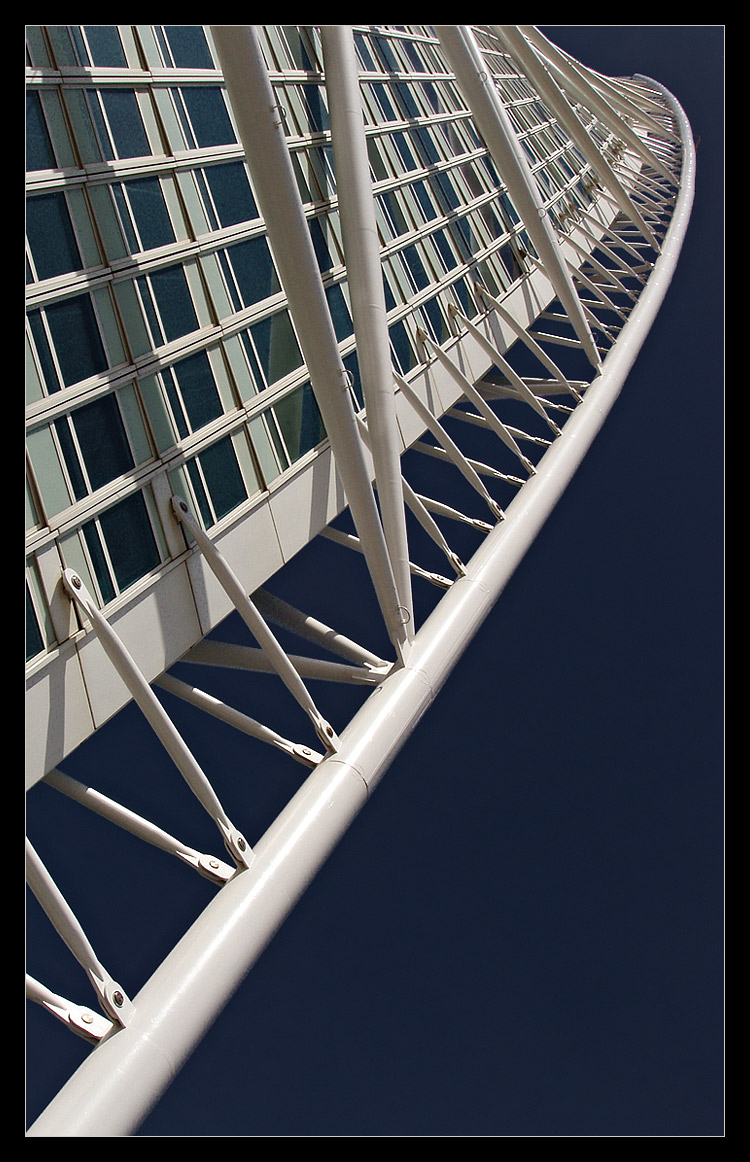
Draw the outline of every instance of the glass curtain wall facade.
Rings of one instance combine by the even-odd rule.
[[[152,583],[184,547],[164,516],[172,492],[186,497],[208,531],[258,503],[270,486],[325,446],[325,436],[287,304],[276,273],[208,29],[200,26],[31,26],[27,28],[27,663],[38,669],[70,630],[65,618],[55,615],[53,594],[61,568],[74,567],[103,609]],[[419,328],[441,343],[451,332],[450,304],[474,317],[473,284],[478,280],[494,295],[503,295],[530,269],[528,238],[429,27],[359,27],[354,30],[379,231],[393,365],[404,377],[420,362],[413,338]],[[339,219],[319,33],[313,26],[263,26],[263,46],[343,359],[360,403],[357,358]],[[495,70],[504,101],[556,219],[591,201],[592,185],[584,161],[529,84],[487,33],[476,34]]]

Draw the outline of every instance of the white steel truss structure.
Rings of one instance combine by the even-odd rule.
[[[695,161],[690,128],[676,99],[653,79],[605,79],[566,56],[531,26],[95,27],[29,29],[29,244],[29,532],[28,795],[51,788],[192,868],[216,889],[210,901],[135,996],[103,966],[71,900],[54,879],[55,856],[27,844],[28,883],[95,990],[91,1008],[28,975],[26,994],[90,1043],[91,1052],[29,1132],[34,1136],[112,1136],[133,1133],[191,1053],[368,798],[439,691],[558,500],[615,401],[669,286],[691,212]],[[221,838],[222,857],[181,840],[181,798],[168,830],[65,771],[66,757],[129,701],[135,702]],[[248,756],[262,768],[265,745],[305,770],[297,791],[263,830],[225,804],[169,712],[176,698],[247,735]],[[331,548],[330,585],[336,586],[336,554],[362,555],[380,621],[370,647],[274,593],[273,575],[318,533]],[[278,717],[271,727],[197,685],[215,668],[279,678]],[[328,720],[324,683],[348,684],[361,698],[349,722]],[[241,620],[247,641],[225,641],[214,631],[231,612]]]

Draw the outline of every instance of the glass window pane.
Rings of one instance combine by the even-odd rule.
[[[230,164],[211,166],[204,171],[209,185],[221,226],[225,227],[256,218],[258,213],[243,162],[235,162]]]
[[[251,329],[258,355],[267,383],[271,384],[293,370],[301,364],[301,356],[292,327],[291,321],[286,311],[282,311],[262,321]]]
[[[332,268],[334,264],[318,217],[309,221],[310,232],[316,256],[321,273],[324,273]]]
[[[120,158],[148,156],[151,152],[134,90],[103,89],[101,93],[118,156]]]
[[[158,551],[142,494],[136,493],[101,515],[100,524],[118,586],[121,590],[132,584],[159,564]]]
[[[271,296],[281,289],[272,260],[268,244],[265,237],[257,237],[230,247],[228,252],[244,306],[251,306]]]
[[[342,342],[353,333],[353,325],[349,310],[340,285],[337,284],[327,289],[326,294],[337,339]]]
[[[88,491],[68,423],[66,417],[56,421],[54,425],[58,440],[60,445],[75,499],[80,500],[87,495]]]
[[[66,387],[107,369],[107,360],[90,297],[82,295],[47,307],[45,312],[64,383]]]
[[[195,431],[220,415],[222,411],[221,402],[206,352],[199,352],[175,364],[174,371],[179,385],[182,398],[192,430]]]
[[[174,64],[177,68],[201,68],[212,69],[216,67],[212,59],[205,35],[201,26],[164,26],[164,31],[167,37]]]
[[[83,532],[103,601],[105,604],[114,598],[115,594],[106,559],[102,546],[98,528],[95,523],[91,523],[83,527]]]
[[[131,469],[134,464],[115,396],[109,396],[78,409],[72,416],[73,423],[83,459],[92,489],[95,490]]]
[[[181,266],[172,266],[152,274],[150,278],[167,341],[171,341],[196,329],[199,324],[189,291],[184,271]]]
[[[200,454],[200,462],[217,519],[219,519],[235,508],[246,499],[246,491],[231,438],[226,437]]]
[[[26,595],[26,660],[29,660],[44,649],[44,645],[38,621],[31,598],[30,593],[27,586]]]
[[[325,432],[320,414],[310,384],[306,384],[275,404],[273,410],[277,418],[292,462],[298,459],[325,438]]]
[[[29,171],[53,168],[57,165],[51,142],[42,111],[39,95],[34,92],[28,92],[26,102],[26,167]]]
[[[170,219],[159,179],[154,176],[125,183],[125,186],[141,240],[142,248],[146,250],[175,242],[175,233]]]
[[[221,89],[217,87],[203,87],[185,88],[181,91],[192,124],[198,147],[208,147],[235,143],[236,139]]]
[[[210,528],[214,521],[203,481],[196,461],[190,461],[187,465],[188,474],[204,528]]]
[[[26,210],[27,233],[38,278],[45,279],[83,268],[64,193],[44,195],[28,199]]]
[[[109,67],[127,67],[127,62],[118,31],[116,26],[83,26],[89,47],[92,64],[96,66]]]

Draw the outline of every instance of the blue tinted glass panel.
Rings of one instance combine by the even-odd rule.
[[[27,95],[26,104],[26,167],[28,171],[53,168],[57,166],[50,138],[42,112],[39,94],[30,91]]]
[[[132,90],[103,89],[101,93],[118,156],[122,158],[148,156],[151,152],[135,94]]]
[[[318,219],[312,219],[309,223],[310,232],[315,252],[319,267],[322,273],[333,268],[333,263],[328,246]]]
[[[392,135],[394,143],[404,166],[407,170],[412,170],[420,168],[420,164],[415,157],[410,145],[406,134],[402,132],[397,132]]]
[[[246,489],[242,478],[231,438],[227,437],[200,454],[200,462],[210,496],[218,519],[230,512],[246,499]]]
[[[418,289],[423,289],[429,284],[430,280],[424,268],[421,258],[418,253],[415,246],[412,245],[404,249],[403,254],[410,272]]]
[[[92,303],[88,295],[83,295],[46,307],[46,316],[64,383],[66,387],[107,369],[107,359],[101,339]]]
[[[438,163],[441,160],[440,155],[434,143],[429,130],[423,127],[417,127],[415,130],[415,135],[422,152],[425,163],[429,165]]]
[[[231,247],[228,252],[245,307],[250,306],[278,292],[280,287],[267,242],[265,237],[257,237]]]
[[[28,588],[26,591],[26,661],[43,651],[44,645],[38,622]]]
[[[432,179],[433,185],[439,204],[446,210],[451,210],[456,208],[460,205],[460,200],[458,195],[450,180],[449,175],[437,173]]]
[[[277,403],[274,408],[291,460],[295,461],[323,440],[326,434],[310,384],[305,385]]]
[[[336,336],[339,341],[345,340],[353,331],[353,326],[348,307],[340,286],[336,284],[328,289],[326,293]]]
[[[191,461],[187,463],[187,468],[202,521],[205,528],[209,528],[213,523],[213,516],[211,511],[203,481],[195,461]]]
[[[80,449],[92,489],[97,489],[118,476],[122,475],[135,465],[127,440],[121,416],[114,396],[109,396],[78,409],[72,417]]]
[[[127,67],[127,62],[116,26],[84,26],[91,57],[91,63],[96,66],[109,67]]]
[[[447,239],[442,231],[438,231],[433,236],[435,243],[447,270],[451,269],[457,265],[458,261]]]
[[[65,463],[75,499],[80,500],[87,495],[88,491],[68,423],[67,419],[63,418],[56,421],[54,425]]]
[[[155,176],[126,183],[125,185],[144,251],[145,250],[175,242],[175,234],[169,217],[160,182]]]
[[[386,70],[390,72],[396,72],[400,71],[400,67],[391,47],[390,42],[386,38],[379,36],[373,36],[372,41],[381,60]]]
[[[300,365],[301,357],[288,314],[283,311],[262,321],[251,330],[260,362],[268,383],[272,383]]]
[[[115,592],[109,572],[98,529],[92,521],[82,529],[104,604],[113,599]]]
[[[28,319],[41,369],[48,391],[53,392],[60,390],[60,384],[50,348],[39,310],[35,310],[28,313]]]
[[[118,585],[121,590],[128,587],[159,564],[159,555],[142,494],[136,493],[100,516],[100,525]]]
[[[151,275],[151,282],[158,306],[167,341],[171,341],[196,329],[198,322],[183,269],[179,266],[172,266]]]
[[[407,118],[418,118],[420,114],[419,109],[409,88],[405,83],[397,82],[394,87],[396,95],[404,113]]]
[[[244,165],[240,162],[226,164],[206,168],[205,175],[209,185],[221,226],[224,227],[256,218],[258,213]]]
[[[82,262],[69,214],[65,197],[62,193],[44,195],[28,199],[26,210],[27,233],[38,277],[45,279],[82,268]]]
[[[175,66],[185,68],[201,68],[212,69],[216,67],[211,56],[204,32],[201,26],[164,26],[165,31]]]
[[[222,410],[221,402],[206,352],[199,352],[177,363],[174,368],[184,405],[193,432],[219,416]]]
[[[207,147],[234,143],[236,139],[221,89],[217,87],[201,87],[182,89],[182,95],[191,120],[198,147]]]
[[[311,127],[312,131],[325,132],[330,128],[330,121],[328,111],[325,105],[321,89],[318,85],[302,86],[307,103],[311,120]]]

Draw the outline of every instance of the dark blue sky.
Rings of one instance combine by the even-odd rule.
[[[562,500],[437,702],[252,973],[140,1131],[142,1136],[717,1136],[723,1131],[723,36],[722,27],[606,27],[543,28],[552,40],[604,74],[651,74],[678,96],[699,139],[696,203],[675,280],[620,399]],[[100,958],[133,994],[186,926],[207,887],[170,868],[172,896],[153,898],[150,868],[163,884],[165,856],[148,854],[134,878],[127,875],[133,840],[115,837],[88,849],[78,807],[55,798],[55,816],[33,807],[29,828],[44,853],[70,817],[76,858],[92,872],[79,910],[94,934],[104,922]],[[65,770],[103,782],[136,808],[149,799],[132,774],[165,766],[150,737],[136,741],[126,714]],[[28,1043],[30,1121],[44,1107],[85,1049],[41,1011],[31,1010]],[[53,984],[52,954],[30,906],[30,971]],[[226,787],[248,764],[229,732],[221,740]],[[277,794],[253,770],[261,818]],[[87,1000],[87,984],[73,965],[68,995]],[[80,879],[53,864],[78,904]],[[299,779],[285,770],[277,775],[279,800]],[[100,894],[107,872],[115,870],[122,892]],[[191,736],[200,759],[214,743]],[[124,754],[117,733],[123,724],[130,743]]]

